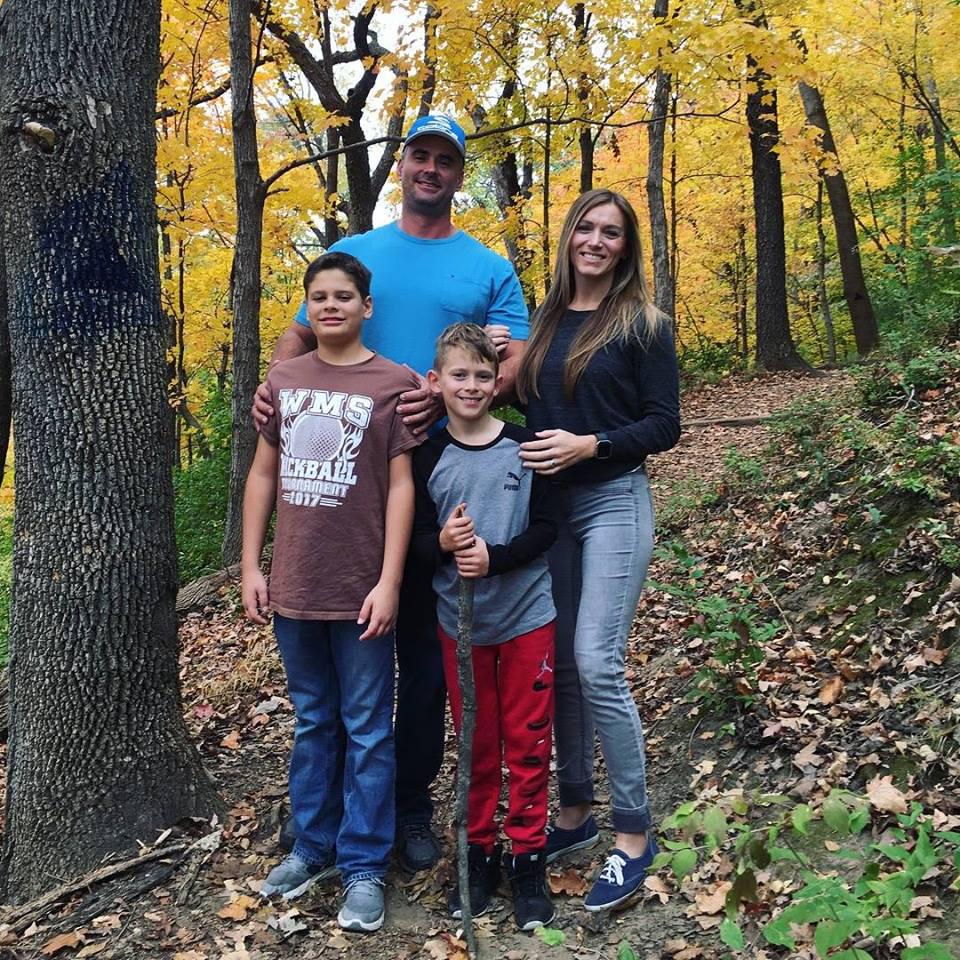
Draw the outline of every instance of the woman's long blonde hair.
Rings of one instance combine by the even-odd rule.
[[[636,214],[629,202],[621,194],[605,189],[595,189],[581,194],[570,208],[562,228],[550,292],[531,319],[531,334],[517,378],[516,390],[522,403],[539,394],[537,384],[544,358],[560,322],[575,295],[575,275],[570,262],[570,245],[575,229],[584,215],[597,206],[612,203],[619,209],[624,219],[626,248],[615,268],[610,290],[595,312],[583,323],[571,345],[565,364],[564,381],[565,392],[569,398],[586,366],[596,353],[612,342],[636,339],[649,343],[666,319],[651,300],[643,273],[641,244]]]

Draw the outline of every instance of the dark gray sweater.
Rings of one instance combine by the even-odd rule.
[[[676,354],[669,325],[665,324],[657,337],[648,345],[639,340],[612,343],[594,355],[578,381],[572,398],[566,397],[563,384],[564,366],[571,345],[580,325],[592,314],[587,311],[568,310],[561,321],[543,362],[538,382],[539,397],[532,397],[526,407],[527,426],[534,431],[557,428],[581,435],[605,433],[612,442],[612,456],[608,461],[586,460],[560,473],[557,478],[561,483],[595,482],[611,479],[636,468],[651,454],[667,450],[675,445],[680,436],[679,381]]]

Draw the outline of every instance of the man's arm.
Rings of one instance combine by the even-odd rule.
[[[306,354],[316,348],[316,339],[311,329],[294,320],[277,340],[268,366],[268,370],[279,362]],[[273,415],[274,410],[269,401],[269,397],[264,383],[261,383],[256,390],[251,411],[252,420],[257,431]]]
[[[526,340],[511,340],[501,361],[500,368],[500,373],[503,378],[502,386],[495,400],[495,406],[507,405],[516,399],[515,388],[516,379],[526,346]]]

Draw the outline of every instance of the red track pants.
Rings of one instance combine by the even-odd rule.
[[[544,848],[554,700],[554,627],[554,622],[495,646],[473,646],[472,655],[477,704],[470,788],[468,798],[468,843],[481,845],[489,856],[498,840],[497,810],[502,782],[501,762],[507,766],[509,803],[504,832],[511,841],[513,854],[531,853]],[[462,703],[457,674],[456,641],[439,628],[445,674],[455,728],[459,736],[462,719]]]

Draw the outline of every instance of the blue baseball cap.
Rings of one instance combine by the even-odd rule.
[[[419,118],[412,124],[407,133],[404,142],[404,148],[419,137],[429,135],[442,137],[455,145],[461,157],[465,157],[465,133],[462,127],[451,118],[441,114],[433,114]]]

